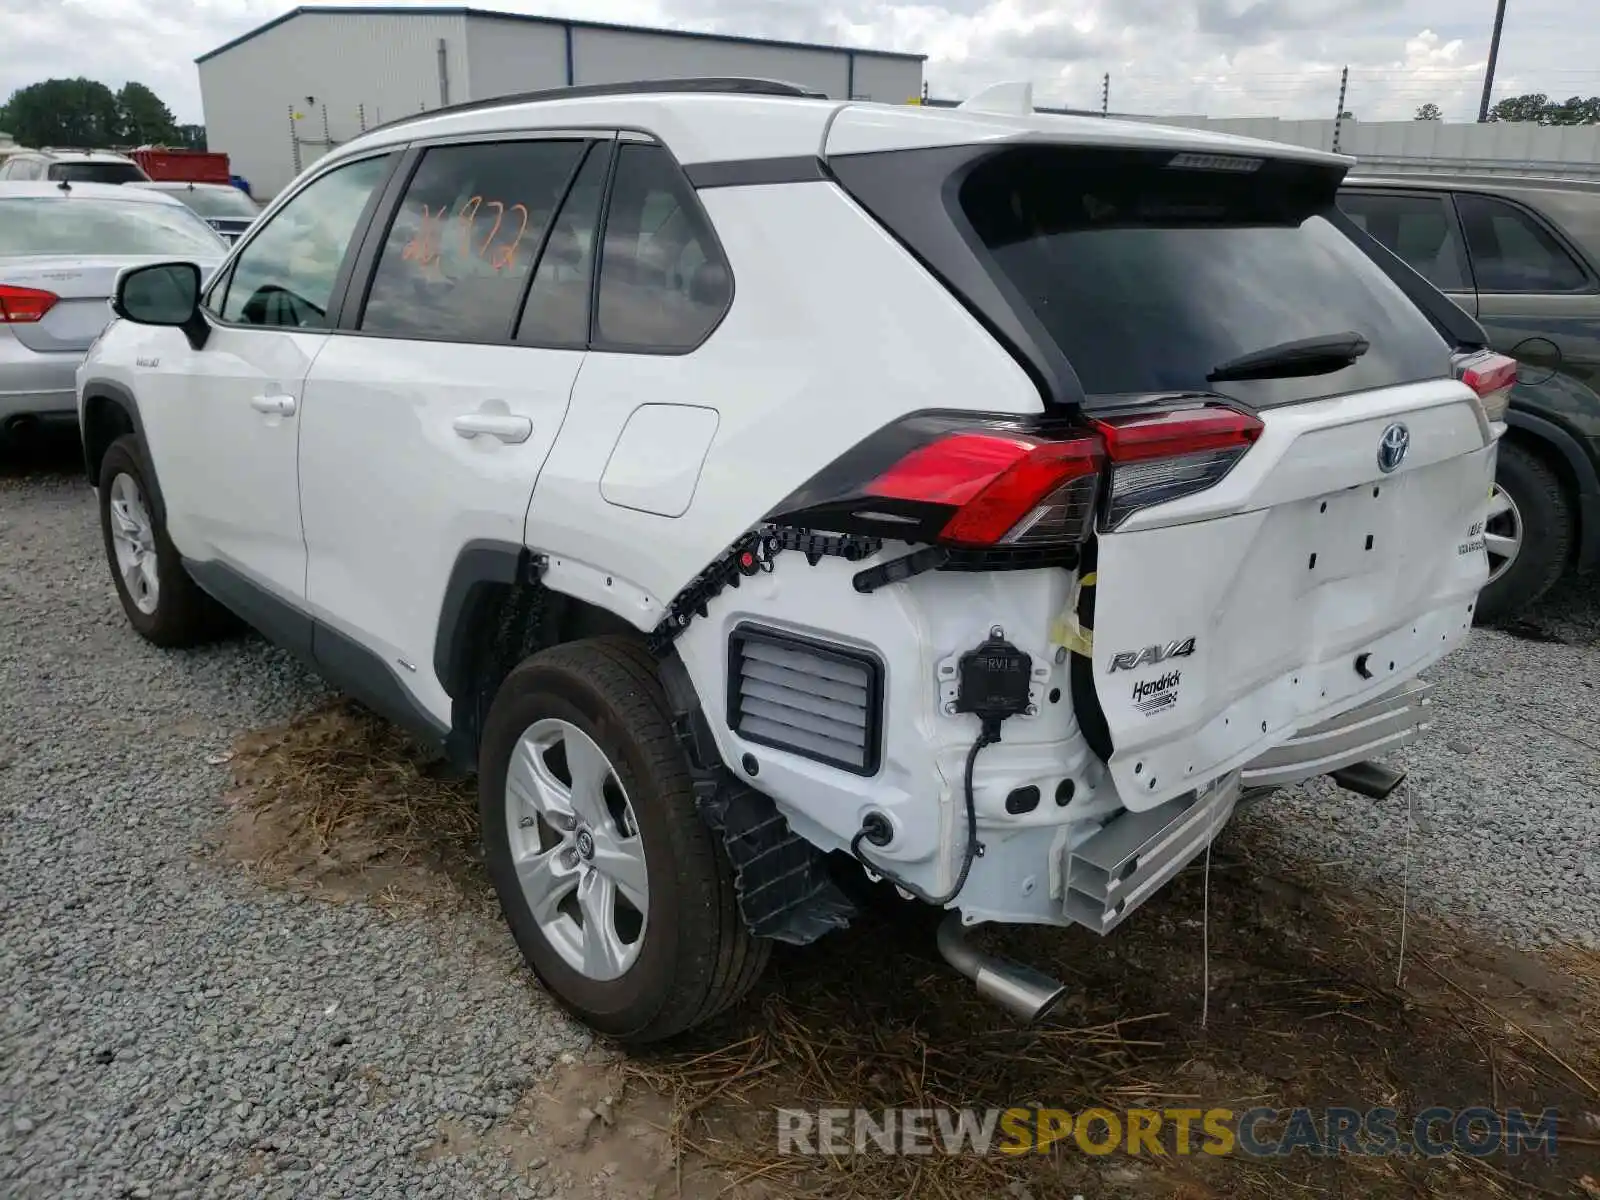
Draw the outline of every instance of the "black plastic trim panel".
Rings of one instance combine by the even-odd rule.
[[[689,180],[696,189],[825,181],[832,179],[824,163],[814,155],[717,161],[694,164],[685,168]]]

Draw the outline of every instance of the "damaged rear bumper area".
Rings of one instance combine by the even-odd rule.
[[[1123,811],[1062,854],[1058,891],[1064,917],[1101,934],[1109,933],[1183,868],[1200,856],[1226,825],[1240,799],[1321,775],[1332,775],[1340,785],[1369,796],[1386,796],[1405,776],[1373,760],[1411,742],[1431,726],[1431,684],[1414,679],[1388,693],[1301,732],[1233,774],[1204,789],[1143,812]]]

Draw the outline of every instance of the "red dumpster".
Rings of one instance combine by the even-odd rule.
[[[226,184],[230,182],[230,159],[226,153],[159,147],[142,147],[128,152],[128,156],[138,163],[150,178],[157,181],[200,182]]]

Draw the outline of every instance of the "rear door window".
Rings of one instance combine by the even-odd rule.
[[[1590,285],[1587,273],[1551,233],[1532,216],[1510,203],[1480,195],[1458,194],[1457,199],[1479,291],[1501,293],[1538,293],[1583,291]]]
[[[1174,167],[1172,155],[1033,146],[1002,152],[975,168],[961,186],[958,202],[994,267],[1068,359],[1094,405],[1128,393],[1211,390],[1262,407],[1449,375],[1449,350],[1430,322],[1368,256],[1331,223],[1334,188],[1316,169],[1274,164],[1269,172]],[[1212,383],[1207,374],[1225,362],[1275,345],[1349,331],[1362,335],[1371,347],[1351,365],[1318,375]]]
[[[1465,253],[1448,193],[1388,193],[1345,191],[1339,196],[1339,206],[1355,223],[1442,291],[1466,292],[1471,290]]]
[[[477,342],[509,341],[521,301],[553,213],[589,145],[584,139],[466,144],[429,149],[412,177],[381,252],[360,325],[361,331],[392,336]]]
[[[527,344],[571,348],[586,346],[588,338],[597,231],[604,186],[613,150],[611,143],[600,143],[589,151],[550,231],[518,325],[516,341]]]

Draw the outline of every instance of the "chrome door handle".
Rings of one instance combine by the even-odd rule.
[[[455,417],[452,427],[459,436],[469,439],[482,435],[493,436],[506,443],[517,444],[524,442],[531,436],[532,422],[528,417],[481,412],[475,412]]]
[[[295,397],[282,394],[260,394],[252,397],[250,401],[252,407],[259,412],[271,415],[290,416],[295,413],[297,406]]]

